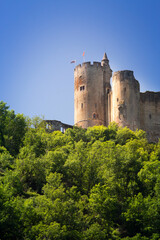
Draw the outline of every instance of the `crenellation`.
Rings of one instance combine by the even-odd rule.
[[[106,53],[105,53],[101,62],[85,62],[75,67],[74,76],[74,119],[75,125],[85,128],[92,126],[99,125],[109,126],[107,125],[114,120],[118,125],[123,127],[128,126],[131,130],[142,129],[146,131],[149,141],[158,141],[160,134],[160,92],[152,92],[148,91],[144,93],[140,93],[140,87],[139,82],[135,79],[133,71],[129,70],[118,71],[113,74],[112,82],[112,86],[111,88],[110,80],[112,76],[112,73]]]
[[[102,68],[100,67],[102,67],[100,62],[95,62],[94,60],[93,64],[94,66]]]
[[[88,67],[92,65],[91,62],[83,62],[82,64],[82,68],[83,66]]]
[[[94,60],[93,65],[90,61],[88,62],[84,62],[81,64],[77,65],[74,69],[74,71],[79,70],[82,68],[87,67],[85,68],[92,67],[90,68],[97,67],[95,68],[99,67],[97,68],[103,69],[103,65],[102,67],[101,62],[95,62]]]
[[[160,92],[147,91],[143,93],[140,93],[141,101],[143,102],[147,101],[152,102],[156,102],[154,103],[159,102],[160,102]]]

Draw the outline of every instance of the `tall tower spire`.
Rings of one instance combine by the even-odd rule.
[[[112,75],[112,71],[109,64],[109,60],[108,60],[106,52],[105,51],[103,58],[101,62],[101,64],[103,71],[103,80],[104,96],[104,112],[105,120],[105,124],[107,127],[110,121],[110,113],[111,103],[110,105],[111,101],[111,96],[110,94],[111,90],[110,79]]]
[[[109,63],[109,61],[107,57],[106,52],[105,52],[102,60],[101,63],[102,66],[110,64]]]
[[[102,61],[103,60],[108,60],[106,53],[105,51]]]

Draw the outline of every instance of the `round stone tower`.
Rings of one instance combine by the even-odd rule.
[[[133,74],[133,71],[126,70],[124,71],[119,71],[114,73],[112,81],[112,107],[111,120],[116,122],[120,126],[124,127],[126,126],[130,128],[131,130],[135,130],[140,127],[139,122],[139,104],[140,94],[139,83],[135,78]]]
[[[101,63],[99,62],[93,62],[93,65],[89,62],[85,62],[81,65],[76,66],[74,72],[74,124],[81,127],[86,128],[90,126],[101,125],[106,125],[107,119],[108,110],[107,97],[111,89],[110,83],[110,79],[112,75],[112,71],[110,68],[108,59],[105,53]]]

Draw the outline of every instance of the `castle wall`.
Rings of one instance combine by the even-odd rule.
[[[114,73],[112,81],[112,96],[111,117],[111,121],[115,121],[118,125],[123,127],[128,126],[131,130],[135,130],[140,127],[139,114],[139,100],[140,98],[139,85],[138,81],[134,79],[133,71],[130,71],[126,70],[124,71],[119,71]]]
[[[103,72],[103,68],[99,62],[94,62],[92,66],[90,62],[86,62],[81,65],[79,65],[75,68],[74,73],[74,119],[75,125],[85,128],[96,125],[105,125],[104,102],[105,101],[104,94]]]
[[[158,139],[160,136],[160,92],[150,92],[148,91],[144,93],[140,93],[140,128],[146,131],[147,133],[148,140],[153,142],[158,141]]]
[[[127,70],[115,72],[112,79],[112,88],[111,90],[110,79],[112,74],[106,52],[101,62],[93,62],[93,65],[89,62],[84,63],[75,67],[74,74],[74,121],[75,125],[85,128],[92,126],[99,125],[108,126],[109,123],[114,121],[120,126],[124,127],[126,126],[132,130],[141,129],[145,130],[147,133],[149,141],[157,142],[160,135],[160,92],[152,92],[140,93],[139,82],[135,78],[132,71]]]

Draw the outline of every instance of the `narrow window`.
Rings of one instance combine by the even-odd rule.
[[[81,108],[83,108],[83,103],[81,103]]]
[[[119,101],[118,97],[117,99],[117,103]]]
[[[80,86],[80,91],[81,91],[85,90],[85,86]]]
[[[97,103],[95,103],[95,108],[97,108]]]
[[[109,94],[110,90],[108,88],[107,90],[107,94]]]
[[[150,120],[152,117],[152,115],[150,113],[149,116]]]

